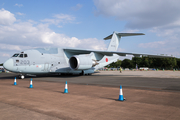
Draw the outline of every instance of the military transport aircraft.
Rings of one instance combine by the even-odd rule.
[[[29,50],[26,50],[20,53],[15,54],[3,64],[4,68],[12,72],[19,73],[20,73],[20,78],[23,78],[22,79],[27,75],[49,74],[77,74],[88,75],[92,74],[96,70],[105,66],[113,62],[116,62],[119,57],[121,56],[132,55],[136,57],[146,56],[151,57],[173,57],[171,56],[154,55],[144,54],[129,53],[123,52],[117,52],[117,51],[121,37],[130,36],[141,35],[145,35],[142,33],[124,33],[112,32],[114,33],[103,39],[106,40],[111,39],[110,43],[108,47],[107,51],[92,50],[85,49],[65,48],[37,48]]]

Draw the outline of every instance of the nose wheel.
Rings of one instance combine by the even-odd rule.
[[[23,75],[19,75],[20,80],[21,79],[24,79],[26,77]]]

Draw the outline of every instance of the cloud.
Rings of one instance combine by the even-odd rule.
[[[180,1],[158,0],[154,1],[150,0],[110,0],[112,1],[106,0],[94,0],[95,5],[97,9],[95,12],[96,15],[101,15],[109,17],[111,16],[115,17],[119,20],[123,21],[127,21],[126,27],[133,29],[142,29],[149,28],[166,25],[166,24],[174,22],[178,19],[180,18],[180,12],[179,14],[180,8],[179,6],[180,2]]]
[[[158,48],[160,45],[161,47],[167,43],[167,41],[156,41],[156,42],[142,43],[139,44],[139,47],[144,48]]]
[[[77,11],[82,8],[83,5],[82,4],[78,4],[70,9],[73,9],[71,10]]]
[[[166,53],[173,54],[175,56],[179,56],[180,58],[180,33],[179,35],[180,31],[180,26],[175,22],[173,23],[172,23],[165,25],[161,27],[155,27],[150,30],[150,32],[154,33],[159,37],[163,39],[163,41],[160,41],[148,43],[147,46],[147,47],[151,48],[149,47],[154,46],[159,49],[157,51],[162,53]],[[149,44],[149,46],[148,45]]]
[[[126,29],[120,32],[125,33],[135,33],[140,31],[137,29]]]
[[[2,26],[0,29],[0,41],[2,44],[3,45],[0,44],[0,48],[4,49],[12,47],[7,45],[25,46],[34,47],[34,46],[39,47],[45,47],[49,46],[56,47],[84,47],[84,45],[87,44],[89,49],[102,49],[101,45],[104,46],[106,45],[102,43],[98,40],[94,38],[84,39],[79,39],[75,37],[69,37],[63,34],[57,33],[50,29],[48,25],[49,24],[38,24],[36,25],[29,22],[19,22],[21,23],[17,23],[10,26]],[[19,50],[17,47],[16,50]],[[85,47],[86,49],[87,47],[87,46]],[[5,46],[7,47],[2,47]]]
[[[62,24],[67,23],[72,23],[76,18],[74,16],[66,14],[55,14],[53,17],[53,19],[45,19],[40,21],[46,23],[50,24],[59,25],[60,23],[64,23]]]
[[[106,0],[94,0],[94,3],[96,7],[95,14],[96,15],[102,15],[106,17],[113,17],[120,21],[124,21],[126,22],[125,26],[126,32],[129,31],[137,32],[141,30],[141,29],[146,30],[148,30],[148,33],[153,33],[157,35],[156,41],[145,43],[142,43],[137,46],[140,48],[144,48],[148,49],[154,53],[167,53],[176,55],[180,55],[180,39],[179,41],[180,35],[180,6],[179,8],[180,1],[158,0],[154,1],[150,0],[110,0],[112,1]]]
[[[23,13],[18,12],[15,14],[22,16],[26,14]]]
[[[73,47],[89,49],[103,50],[106,49],[106,45],[103,40],[99,40],[95,38],[79,39],[76,37],[70,37],[64,34],[57,33],[50,29],[48,23],[40,23],[32,20],[28,20],[23,22],[20,20],[18,21],[10,23],[12,24],[0,25],[0,53],[2,57],[1,58],[0,62],[6,58],[8,58],[2,55],[5,54],[13,54],[27,49],[31,49],[37,47]],[[56,14],[58,15],[54,15],[54,18],[58,20],[57,24],[62,22],[66,20],[66,22],[68,21],[72,21],[76,18],[69,15],[63,14]],[[13,14],[8,11],[6,11],[10,14],[12,14],[15,19],[16,19]],[[11,19],[10,17],[7,21]]]
[[[52,31],[47,32],[49,31],[45,32],[43,32],[40,36],[40,40],[43,41],[41,42],[52,46],[61,47],[75,47],[79,44],[80,44],[81,41],[77,38],[75,37],[71,37],[71,38],[63,34],[59,34]]]
[[[10,55],[8,54],[2,54],[3,57],[10,57]]]
[[[19,46],[15,45],[1,44],[0,45],[0,49],[9,50],[15,50],[20,51],[21,50]]]
[[[80,41],[77,45],[78,48],[90,49],[101,50],[106,50],[107,48],[103,40],[99,40],[96,38],[86,38],[88,39],[84,39],[80,40]]]
[[[15,15],[11,13],[3,8],[0,10],[0,25],[9,25],[13,24],[16,20],[17,19],[13,16]]]
[[[22,7],[24,5],[22,4],[17,4],[17,3],[13,6]]]
[[[158,41],[145,43],[141,43],[137,46],[141,48],[151,49],[148,51],[152,51],[153,53],[162,54],[168,54],[176,56],[179,56],[180,58],[180,42],[179,38],[176,38],[176,36],[172,36],[164,37],[163,35],[164,40],[162,41]],[[178,35],[179,36],[180,38],[180,35]],[[175,34],[174,32],[173,34]]]

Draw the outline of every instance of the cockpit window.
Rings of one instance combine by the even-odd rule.
[[[18,54],[20,58],[25,58],[29,56],[26,54],[19,54],[21,55]]]
[[[27,54],[24,54],[24,57],[28,57]]]
[[[23,58],[23,54],[22,55],[21,53],[19,57]]]
[[[15,54],[11,57],[18,57],[19,54]]]

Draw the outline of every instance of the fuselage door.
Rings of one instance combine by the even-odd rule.
[[[46,63],[44,65],[44,71],[48,71],[49,67],[49,65],[50,64]]]

